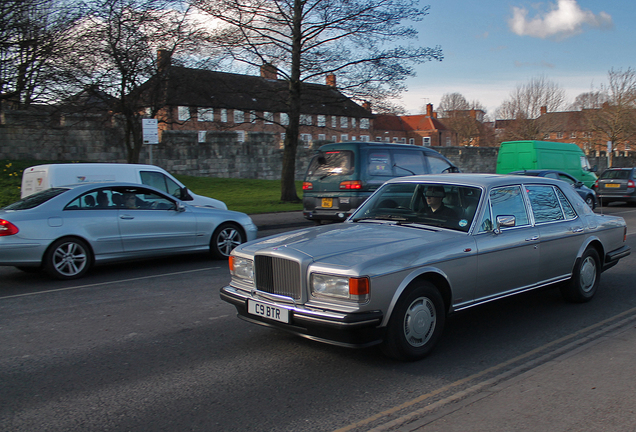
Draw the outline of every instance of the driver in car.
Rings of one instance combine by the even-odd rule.
[[[425,215],[446,220],[456,220],[457,216],[454,210],[445,206],[443,199],[445,196],[445,191],[443,186],[430,186],[426,189],[425,196],[426,202],[428,206],[424,212]]]

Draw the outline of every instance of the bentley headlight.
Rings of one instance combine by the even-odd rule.
[[[369,290],[369,279],[366,277],[360,277],[356,278],[314,273],[311,279],[311,291],[313,296],[318,297],[332,297],[357,301],[359,302],[368,300]]]
[[[244,279],[251,281],[253,281],[254,277],[253,260],[232,255],[229,260],[230,271],[233,277]]]

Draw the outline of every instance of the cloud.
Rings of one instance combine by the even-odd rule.
[[[582,32],[584,27],[588,26],[603,29],[608,29],[613,27],[612,17],[603,11],[596,15],[590,11],[586,10],[582,10],[575,0],[557,0],[557,4],[550,3],[550,11],[538,14],[534,17],[528,20],[528,10],[521,7],[513,7],[513,17],[508,21],[509,26],[513,33],[522,36],[528,36],[542,38],[554,37],[559,38],[566,38]]]

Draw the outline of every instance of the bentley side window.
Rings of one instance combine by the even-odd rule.
[[[552,186],[542,186],[532,185],[526,187],[536,223],[543,223],[559,221],[565,219],[561,206]]]
[[[520,226],[529,225],[529,220],[521,190],[519,186],[508,186],[494,189],[490,193],[490,199],[492,211],[492,215],[491,226],[494,226],[493,220],[496,220],[498,216],[514,216],[516,221],[514,226]]]

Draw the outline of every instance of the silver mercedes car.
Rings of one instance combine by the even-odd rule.
[[[227,258],[234,247],[257,237],[257,228],[248,215],[238,212],[190,205],[155,188],[129,183],[83,183],[79,185],[52,188],[26,197],[0,210],[0,265],[13,266],[25,271],[42,269],[57,279],[72,279],[82,277],[95,263],[208,251],[216,258]]]
[[[601,274],[631,252],[626,240],[626,224],[622,218],[595,214],[573,188],[563,182],[546,178],[487,174],[444,174],[406,177],[387,181],[343,223],[305,229],[248,242],[234,249],[229,260],[232,282],[221,289],[221,298],[235,306],[240,317],[250,322],[282,329],[314,340],[350,347],[363,347],[379,344],[388,356],[402,360],[416,360],[428,355],[441,336],[447,315],[510,295],[558,283],[564,297],[571,302],[588,302],[597,292]]]

